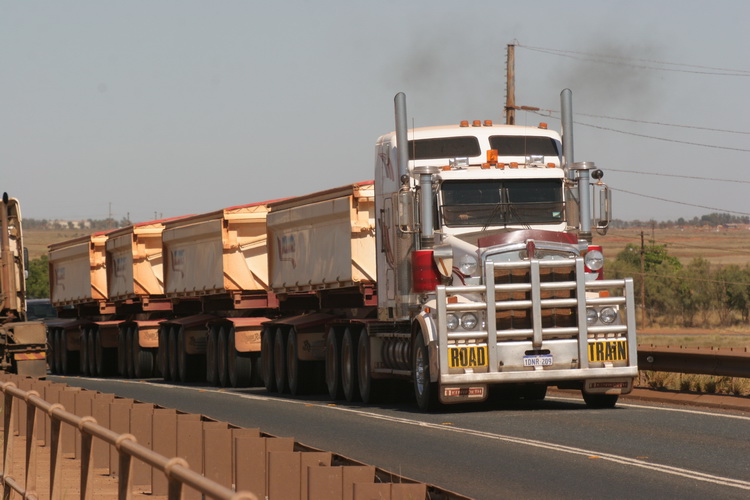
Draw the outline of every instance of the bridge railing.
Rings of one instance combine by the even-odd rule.
[[[140,461],[163,474],[167,482],[167,499],[172,500],[182,499],[183,486],[188,486],[206,497],[219,500],[257,500],[257,496],[249,492],[237,492],[213,481],[190,469],[186,461],[178,457],[168,458],[141,445],[132,434],[120,434],[98,424],[92,416],[79,416],[66,410],[61,404],[48,402],[41,398],[38,392],[19,389],[13,382],[0,383],[0,390],[4,396],[3,409],[3,449],[2,482],[5,498],[10,497],[10,490],[27,499],[43,498],[58,499],[71,496],[69,489],[63,487],[61,470],[62,460],[62,432],[64,424],[78,431],[80,442],[80,499],[95,498],[93,486],[93,439],[98,439],[116,449],[118,459],[117,499],[130,499],[132,495],[132,483],[133,459]],[[38,489],[38,446],[34,443],[39,427],[39,415],[45,416],[49,427],[49,495],[40,495]],[[24,470],[17,474],[14,456],[15,440],[23,437],[25,433],[25,445]],[[23,420],[24,433],[16,435],[15,423],[16,405],[19,405],[18,418]]]

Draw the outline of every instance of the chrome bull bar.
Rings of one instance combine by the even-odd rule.
[[[437,328],[438,338],[437,353],[439,357],[440,379],[443,384],[454,384],[555,381],[637,376],[637,346],[635,325],[634,287],[632,278],[587,281],[583,257],[573,259],[545,260],[533,259],[509,262],[485,261],[484,285],[452,286],[437,286],[436,292]],[[577,366],[563,369],[528,369],[511,371],[501,368],[499,349],[506,343],[522,339],[533,349],[540,349],[546,345],[554,345],[557,338],[574,338],[577,345]],[[590,367],[588,351],[590,337],[616,336],[627,340],[628,366]],[[488,369],[484,370],[470,370],[463,373],[451,373],[449,366],[449,347],[458,343],[469,345],[487,344]],[[447,331],[447,314],[467,311],[485,312],[486,328],[473,331]],[[497,329],[497,312],[510,310],[530,310],[531,323],[530,328]],[[544,309],[574,308],[578,320],[576,325],[542,327],[542,314]],[[587,307],[617,307],[621,318],[616,324],[588,326],[586,319]],[[541,271],[547,268],[569,268],[574,271],[575,280],[561,281],[542,281]],[[495,283],[495,270],[528,272],[529,280],[524,283]],[[570,298],[542,298],[543,291],[573,291]],[[474,301],[448,301],[449,296],[479,294],[482,299]],[[525,299],[496,300],[498,293],[524,293]],[[599,293],[606,290],[618,293]]]

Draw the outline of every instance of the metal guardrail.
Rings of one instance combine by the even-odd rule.
[[[67,424],[78,431],[80,438],[81,464],[80,483],[80,496],[81,500],[94,498],[93,485],[93,443],[95,438],[114,447],[118,455],[119,471],[117,492],[118,499],[131,499],[132,493],[133,457],[164,474],[168,484],[167,499],[172,500],[182,499],[183,486],[188,486],[210,498],[218,500],[257,500],[257,496],[249,492],[236,492],[209,479],[190,469],[186,461],[180,457],[168,458],[153,451],[138,443],[132,434],[119,434],[98,424],[92,416],[80,417],[68,411],[59,403],[50,403],[41,398],[38,392],[21,390],[12,382],[0,383],[0,391],[4,394],[3,415],[3,454],[2,481],[4,498],[9,498],[11,490],[29,500],[40,498],[37,486],[37,447],[33,442],[37,432],[37,410],[49,419],[50,437],[49,498],[55,500],[62,498],[65,494],[61,486],[62,424]],[[25,403],[25,427],[26,441],[23,480],[18,480],[14,469],[13,450],[16,437],[14,426],[14,407],[17,401]]]
[[[352,459],[295,442],[293,438],[276,437],[251,428],[242,428],[199,415],[41,379],[1,374],[0,389],[5,402],[0,407],[4,436],[0,482],[3,498],[18,497],[33,500],[40,498],[123,499],[140,498],[200,500],[207,498],[226,500],[264,499],[277,500],[400,500],[404,499],[465,500],[470,498],[433,485],[425,484]]]
[[[747,348],[738,349],[734,348],[688,348],[668,346],[650,346],[638,345],[638,365],[640,370],[647,370],[667,372],[699,374],[746,378],[750,378],[750,353]]]

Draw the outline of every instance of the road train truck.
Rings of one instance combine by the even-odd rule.
[[[0,238],[0,369],[28,376],[44,377],[47,371],[46,350],[46,333],[44,323],[40,321],[27,321],[26,292],[26,270],[28,266],[28,253],[23,244],[23,237],[20,204],[15,198],[10,198],[4,192],[0,206],[1,233]]]
[[[412,383],[419,407],[486,400],[491,390],[530,399],[543,399],[548,386],[580,389],[589,406],[610,406],[631,389],[637,373],[634,301],[632,279],[604,280],[602,248],[592,245],[593,233],[605,233],[610,219],[610,196],[599,169],[591,162],[573,162],[571,92],[563,91],[563,136],[541,124],[537,127],[499,125],[486,121],[463,122],[454,126],[407,129],[404,94],[396,95],[396,132],[380,137],[375,147],[375,179],[289,199],[251,204],[160,223],[147,252],[138,225],[50,246],[51,299],[68,323],[50,330],[54,349],[53,371],[66,371],[74,354],[83,371],[100,374],[114,358],[122,376],[158,375],[177,381],[202,380],[221,385],[264,384],[269,391],[299,393],[320,388],[336,399],[375,401],[398,380]],[[138,261],[144,266],[148,279],[139,278]],[[81,291],[73,283],[73,274],[82,276]]]
[[[419,407],[426,409],[438,403],[461,403],[486,400],[491,389],[533,399],[543,399],[548,386],[580,389],[589,406],[613,406],[619,395],[630,392],[637,373],[633,286],[631,279],[604,280],[602,247],[592,246],[592,232],[605,233],[610,219],[610,196],[599,169],[591,162],[573,162],[571,103],[570,90],[562,92],[564,137],[542,125],[536,127],[498,125],[488,121],[463,122],[455,126],[406,129],[405,95],[396,95],[396,131],[376,141],[375,180],[269,204],[267,222],[270,289],[279,302],[279,317],[266,322],[262,333],[262,376],[268,390],[300,392],[323,376],[331,398],[373,400],[381,395],[389,378],[411,380]]]

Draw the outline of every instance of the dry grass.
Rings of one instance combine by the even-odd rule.
[[[24,231],[24,244],[28,249],[30,259],[35,259],[47,254],[49,245],[55,243],[65,241],[90,234],[90,231],[82,230],[27,230]]]
[[[637,385],[654,389],[662,389],[712,394],[723,394],[739,396],[745,396],[750,395],[750,379],[731,377],[722,377],[706,375],[674,373],[647,371],[641,371]]]
[[[652,240],[658,245],[667,245],[667,250],[669,254],[676,257],[685,265],[697,257],[702,257],[717,266],[734,264],[744,266],[750,263],[750,230],[744,229],[724,229],[720,230],[695,228],[675,229],[657,229],[647,228],[612,229],[606,236],[595,236],[595,243],[603,246],[605,257],[614,260],[619,252],[623,250],[628,243],[640,248],[641,242],[641,231],[643,231],[645,244],[649,245]]]

